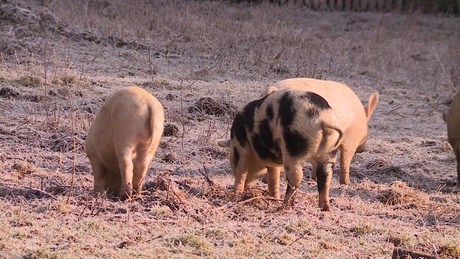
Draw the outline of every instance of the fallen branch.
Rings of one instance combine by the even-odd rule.
[[[44,195],[49,197],[55,200],[57,200],[56,196],[53,195],[47,192],[36,188],[25,186],[18,185],[14,184],[15,185],[6,186],[8,185],[2,185],[4,186],[11,189],[17,189],[16,187],[22,188],[24,189],[28,189],[32,191],[37,192]]]
[[[282,199],[279,199],[271,197],[270,197],[257,196],[243,201],[241,201],[235,204],[231,204],[226,206],[222,206],[215,209],[217,210],[224,209],[230,209],[243,205],[252,201],[260,199],[264,201],[267,205],[267,208],[269,205],[268,200],[277,201],[282,201]]]
[[[205,172],[203,172],[200,170],[197,171],[204,176],[206,180],[209,185],[209,186],[213,186],[214,184],[214,182],[209,178],[207,169],[203,164],[203,168]]]
[[[289,244],[288,246],[291,246],[299,240],[303,238],[307,235],[311,235],[311,232],[307,230],[308,231],[306,231],[299,237]]]
[[[427,254],[416,251],[411,251],[405,250],[398,248],[396,248],[393,250],[392,259],[403,259],[407,258],[420,259],[434,259],[438,258],[436,256],[432,256]]]
[[[395,105],[388,111],[384,113],[386,115],[391,113],[400,108],[398,107],[401,105],[397,104]]]
[[[182,198],[178,195],[174,189],[174,187],[172,185],[172,180],[170,177],[167,189],[168,190],[167,194],[167,198],[171,197],[169,195],[170,192],[176,196],[182,204],[186,204],[185,203]]]

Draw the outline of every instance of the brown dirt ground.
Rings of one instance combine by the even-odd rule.
[[[460,195],[456,186],[455,159],[446,137],[446,126],[442,118],[460,81],[460,18],[441,15],[382,13],[316,12],[296,6],[233,4],[215,1],[104,1],[30,1],[2,0],[0,4],[0,218],[0,258],[124,258],[128,257],[161,258],[207,257],[212,258],[389,258],[395,247],[418,251],[443,258],[460,258]],[[265,184],[259,183],[242,197],[235,197],[231,191],[233,177],[229,167],[227,151],[216,147],[216,139],[227,138],[233,112],[258,95],[270,83],[290,77],[312,77],[344,82],[354,90],[364,103],[372,92],[379,91],[380,101],[371,120],[367,151],[355,156],[351,168],[351,185],[341,186],[335,173],[331,193],[332,212],[322,213],[317,206],[316,183],[311,180],[308,164],[294,206],[280,210],[281,203],[268,197]],[[127,85],[139,85],[154,94],[164,105],[167,123],[175,125],[170,136],[163,137],[161,147],[150,167],[142,196],[126,202],[90,195],[92,184],[91,168],[84,152],[84,140],[92,119],[105,100],[116,90]],[[285,190],[287,184],[283,181],[280,189]]]

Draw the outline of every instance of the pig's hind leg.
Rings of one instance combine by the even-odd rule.
[[[280,174],[281,168],[279,167],[269,167],[267,168],[268,174],[267,172],[268,178],[268,185],[269,195],[277,199],[281,198],[280,197],[280,193],[279,189],[280,185]]]
[[[322,211],[329,211],[330,209],[329,198],[330,186],[332,179],[333,171],[332,166],[333,168],[333,163],[326,162],[318,163],[318,164],[316,168],[317,182],[318,191],[319,195],[319,207],[320,207]]]
[[[245,185],[248,176],[249,166],[249,162],[250,158],[245,154],[241,152],[235,147],[231,150],[230,155],[230,162],[235,179],[234,186],[234,192],[237,194],[241,194],[246,186]]]
[[[131,196],[133,191],[133,171],[134,167],[132,159],[133,151],[133,147],[126,147],[117,152],[117,156],[120,170],[121,178],[121,186],[119,195],[121,200],[124,200]]]
[[[133,185],[133,189],[136,194],[141,194],[142,189],[142,185],[145,179],[149,166],[149,165],[152,160],[154,156],[154,153],[146,152],[143,152],[139,153],[134,162]]]
[[[457,163],[457,187],[460,188],[460,140],[459,140],[454,143],[454,148],[453,148]]]
[[[107,178],[108,174],[107,169],[102,163],[99,158],[94,158],[94,157],[90,159],[91,166],[93,170],[94,178],[94,192],[96,195],[104,193],[107,189],[108,188],[107,183]]]
[[[352,159],[355,153],[358,146],[357,144],[351,144],[347,143],[349,144],[345,144],[339,148],[341,152],[340,153],[340,184],[344,184],[346,185],[350,184],[350,167]]]

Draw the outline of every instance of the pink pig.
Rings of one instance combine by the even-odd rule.
[[[94,190],[96,194],[107,191],[112,194],[119,195],[122,200],[126,199],[134,193],[141,194],[142,184],[146,175],[149,165],[153,158],[159,145],[164,126],[164,111],[160,102],[152,95],[144,89],[132,86],[119,89],[104,105],[94,119],[89,130],[85,145],[86,153],[90,161],[94,175]]]
[[[457,164],[457,187],[460,187],[460,93],[457,93],[453,99],[447,115],[447,125],[448,141],[452,147],[456,158]]]
[[[338,126],[343,132],[343,139],[339,149],[341,153],[340,158],[340,184],[350,184],[349,174],[351,161],[355,153],[364,151],[366,142],[368,135],[368,122],[378,103],[379,97],[377,92],[370,95],[368,102],[364,107],[360,100],[352,90],[344,84],[332,81],[328,81],[306,78],[293,78],[280,81],[267,88],[266,93],[286,88],[293,89],[299,89],[313,92],[323,97],[329,104],[332,108],[338,121]],[[312,178],[316,181],[316,171],[314,167]]]

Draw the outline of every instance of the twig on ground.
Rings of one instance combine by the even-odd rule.
[[[57,200],[56,196],[53,195],[47,192],[36,188],[25,186],[15,184],[13,185],[9,185],[9,187],[7,184],[3,185],[11,189],[16,189],[16,187],[22,188],[24,189],[28,189],[32,191],[34,191],[49,197],[55,200]]]
[[[289,185],[289,182],[288,184],[293,190],[288,199],[287,200],[285,199],[283,203],[277,210],[280,211],[286,208],[287,206],[292,205],[292,204],[294,200],[294,198],[297,192],[298,188],[296,188],[292,186]]]
[[[276,229],[277,228],[274,228],[271,230],[263,236],[260,240],[261,241],[265,240],[265,238],[266,238],[273,233]]]
[[[232,208],[240,206],[255,200],[259,200],[259,199],[266,203],[268,208],[269,204],[268,202],[265,198],[267,197],[257,196],[252,198],[239,202],[236,204],[230,207],[232,207]]]
[[[81,219],[83,214],[87,207],[87,204],[85,203],[83,208],[77,219],[77,221],[81,221],[79,220]]]
[[[288,247],[291,246],[299,240],[303,238],[307,235],[311,235],[311,232],[308,230],[305,231],[305,232],[292,242],[288,245]]]
[[[391,113],[400,108],[398,107],[401,105],[397,104],[395,105],[388,111],[384,113],[386,115]]]
[[[454,91],[455,89],[456,93],[458,90],[454,85],[444,66],[440,59],[440,58],[434,46],[432,46],[432,48],[436,56],[438,61],[440,64],[443,71],[449,80],[450,84],[450,85]]]
[[[213,186],[214,184],[214,182],[209,178],[207,169],[204,165],[203,163],[203,166],[204,172],[203,172],[200,170],[197,171],[204,176],[207,182],[210,186]]]
[[[72,116],[72,133],[73,151],[73,158],[71,179],[70,188],[66,202],[67,205],[72,194],[74,186],[75,181],[76,157],[76,143],[75,124],[75,113],[73,113]]]
[[[185,118],[183,106],[183,90],[182,81],[181,79],[180,92],[180,105],[181,115],[180,120],[182,127],[181,145],[182,149],[184,149],[184,145],[185,129]]]
[[[141,221],[131,222],[130,225],[131,226],[142,224],[144,225],[154,223],[158,223],[165,224],[163,223],[172,224],[176,224],[179,222],[176,220],[157,220],[151,219],[153,220],[145,220]]]
[[[172,185],[172,180],[170,177],[168,187],[168,193],[167,197],[169,197],[169,194],[170,192],[176,196],[182,204],[186,204],[182,198],[178,195],[174,189],[174,187]]]
[[[262,199],[260,200],[264,201],[267,205],[268,208],[269,204],[268,200],[275,201],[282,201],[282,199],[279,199],[271,197],[270,197],[257,196],[243,201],[241,201],[235,204],[231,204],[226,206],[222,206],[215,209],[217,210],[224,209],[229,209],[244,205],[245,204],[255,200]]]

